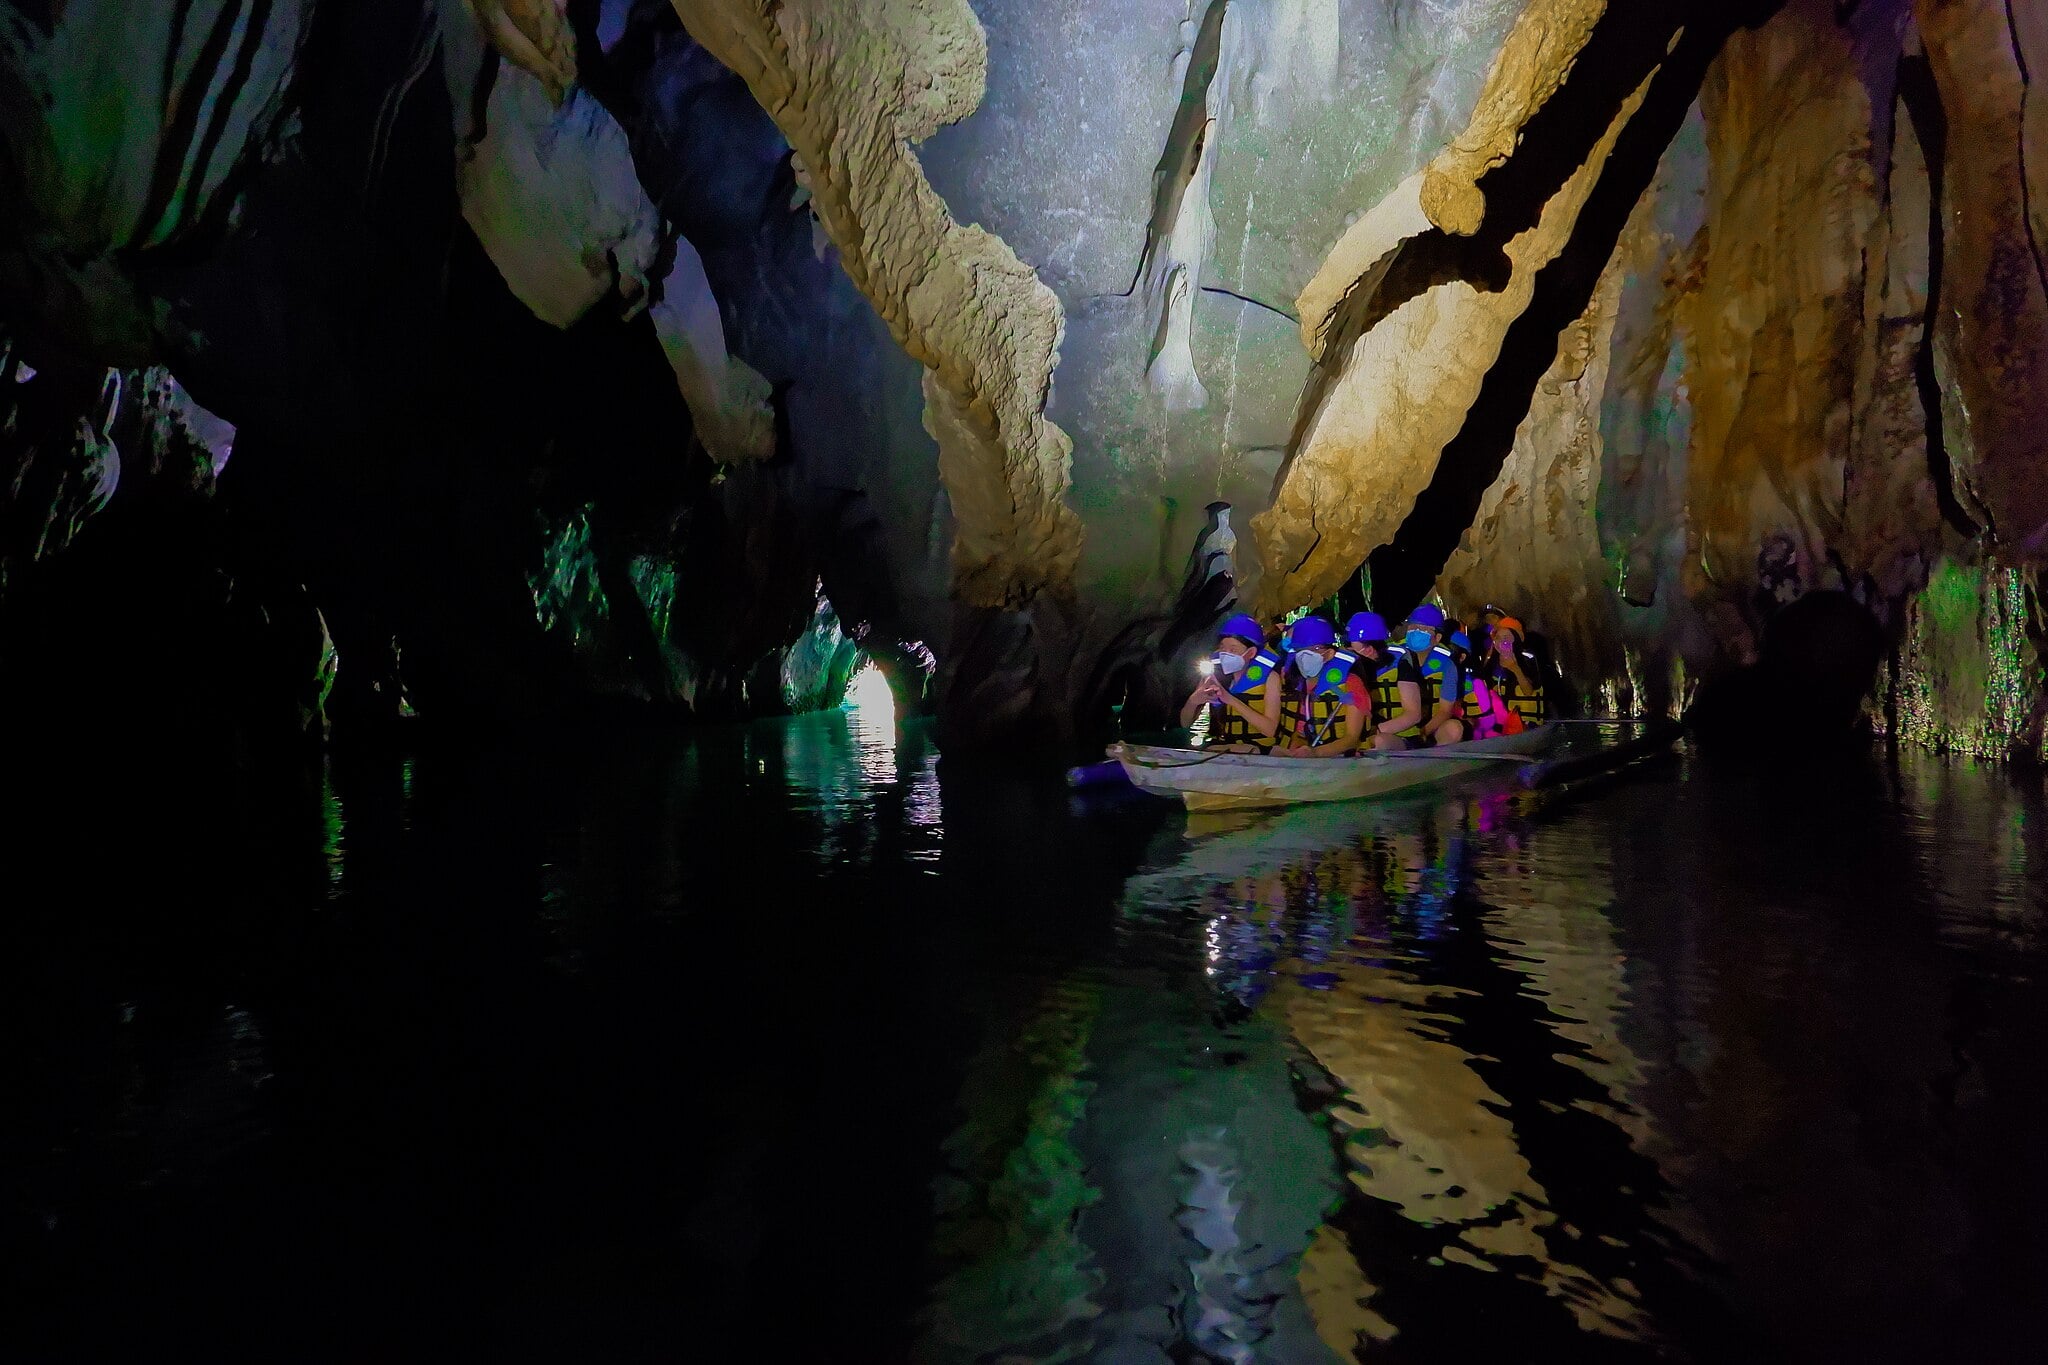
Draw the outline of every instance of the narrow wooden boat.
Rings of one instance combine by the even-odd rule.
[[[1190,811],[1252,809],[1297,803],[1357,800],[1500,768],[1530,764],[1556,741],[1559,727],[1546,725],[1515,735],[1405,752],[1373,752],[1351,757],[1323,759],[1220,752],[1129,743],[1112,744],[1108,751],[1137,787],[1159,795],[1181,798]]]

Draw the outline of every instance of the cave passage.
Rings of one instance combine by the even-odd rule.
[[[2048,617],[2048,0],[354,0],[0,0],[0,1362],[722,1361],[743,1365],[1274,1365],[2038,1360],[2048,1259]]]

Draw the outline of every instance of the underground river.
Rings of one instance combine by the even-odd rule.
[[[1200,821],[1136,799],[1077,799],[1056,784],[948,769],[921,730],[869,707],[738,727],[455,758],[333,759],[317,788],[215,829],[185,811],[114,811],[72,884],[13,917],[6,1257],[31,1356],[301,1360],[498,1358],[932,1362],[2015,1358],[2034,1353],[2048,1227],[2045,811],[2038,780],[1909,751],[1808,774],[1718,770],[1689,755],[1560,795],[1492,791]],[[121,821],[155,817],[192,835],[125,838]]]

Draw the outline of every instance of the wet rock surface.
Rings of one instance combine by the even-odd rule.
[[[953,747],[1046,748],[1169,712],[1208,612],[1339,598],[1399,613],[1435,587],[1458,609],[1502,599],[1556,643],[1578,690],[1675,705],[1697,678],[1756,661],[1769,619],[1808,592],[1844,592],[1895,642],[1939,564],[2031,572],[2048,534],[2039,344],[2048,333],[2042,19],[2016,2],[1614,7],[1569,0],[1246,0],[1115,5],[889,0],[863,5],[473,3],[182,7],[142,23],[107,3],[10,6],[0,62],[10,220],[0,228],[0,320],[19,364],[76,376],[57,414],[6,436],[17,472],[94,420],[105,367],[161,365],[241,435],[226,483],[272,578],[302,585],[368,681],[343,696],[407,697],[429,716],[527,717],[594,693],[738,715],[782,705],[773,678],[825,594],[851,639],[934,699]],[[1227,588],[1187,595],[1213,503],[1230,506]],[[21,506],[87,505],[23,472]]]

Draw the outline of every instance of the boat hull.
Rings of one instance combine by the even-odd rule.
[[[1158,795],[1180,798],[1191,811],[1254,809],[1299,803],[1358,800],[1528,763],[1556,741],[1555,727],[1543,726],[1517,735],[1407,752],[1371,753],[1345,758],[1319,759],[1253,754],[1224,754],[1192,749],[1122,743],[1110,746],[1109,756],[1119,762],[1135,786]]]

